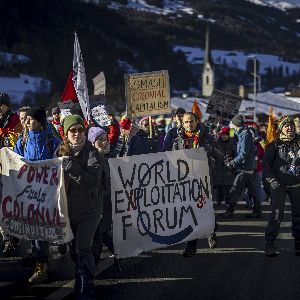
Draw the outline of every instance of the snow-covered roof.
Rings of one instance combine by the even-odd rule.
[[[268,114],[271,106],[273,107],[273,111],[277,116],[278,112],[284,115],[300,114],[300,98],[292,97],[287,97],[282,94],[277,94],[270,92],[263,93],[257,94],[256,109],[257,113],[263,113]],[[240,108],[240,112],[243,113],[246,111],[246,107],[254,107],[254,94],[249,94],[248,97],[251,100],[243,100]]]

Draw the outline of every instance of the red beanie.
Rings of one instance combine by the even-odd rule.
[[[228,127],[222,127],[220,131],[221,136],[223,134],[229,135],[230,133],[230,128]]]
[[[122,120],[119,124],[122,129],[129,130],[131,127],[131,120],[127,118],[126,118]]]

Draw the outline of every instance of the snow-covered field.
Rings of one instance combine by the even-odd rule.
[[[188,5],[185,1],[179,0],[165,0],[163,7],[159,7],[152,5],[148,4],[145,0],[128,0],[128,4],[122,4],[112,1],[107,7],[110,9],[114,9],[116,10],[124,8],[147,12],[150,13],[158,14],[162,15],[177,14],[177,17],[182,17],[182,14],[187,14],[192,15],[197,12],[190,7]],[[197,18],[206,21],[214,23],[216,21],[212,19],[207,19],[201,14],[197,14]]]
[[[300,7],[300,0],[246,0],[253,3],[254,3],[258,5],[267,6],[272,6],[280,9],[283,10],[289,9],[295,7]]]
[[[8,93],[12,101],[16,103],[20,103],[23,99],[26,92],[34,92],[41,91],[48,92],[51,86],[51,82],[43,78],[39,77],[35,77],[24,74],[20,74],[19,77],[0,77],[0,91]]]
[[[247,60],[251,59],[255,55],[260,64],[259,74],[265,74],[268,67],[274,68],[275,67],[279,68],[281,65],[283,68],[283,75],[289,75],[286,73],[287,69],[290,76],[294,72],[300,72],[300,61],[296,63],[294,62],[283,61],[280,57],[274,55],[262,54],[258,53],[256,54],[248,53],[237,51],[213,50],[211,52],[213,60],[215,64],[222,64],[226,61],[227,66],[245,71],[246,69]],[[205,53],[205,49],[193,47],[183,46],[175,46],[173,50],[176,51],[181,51],[185,54],[187,61],[191,64],[202,64]]]

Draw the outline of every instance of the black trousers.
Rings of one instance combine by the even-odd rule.
[[[237,203],[239,199],[245,188],[246,186],[248,189],[250,194],[253,195],[253,199],[254,203],[253,210],[254,213],[261,213],[261,204],[257,196],[256,184],[255,177],[255,173],[253,172],[254,173],[239,172],[236,176],[232,187],[230,191],[231,201],[229,206],[226,211],[234,212],[235,208],[236,210]]]
[[[271,213],[268,220],[268,224],[265,233],[265,237],[267,241],[274,241],[277,237],[279,233],[280,227],[280,223],[283,221],[286,196],[288,195],[290,199],[291,205],[292,229],[292,234],[295,239],[300,239],[300,187],[289,188],[283,187],[285,186],[281,186],[273,191],[271,188]]]

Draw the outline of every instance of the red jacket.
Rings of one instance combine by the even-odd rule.
[[[114,124],[108,126],[108,140],[110,145],[113,145],[117,143],[119,135],[120,135],[120,129],[118,124],[114,123]]]

